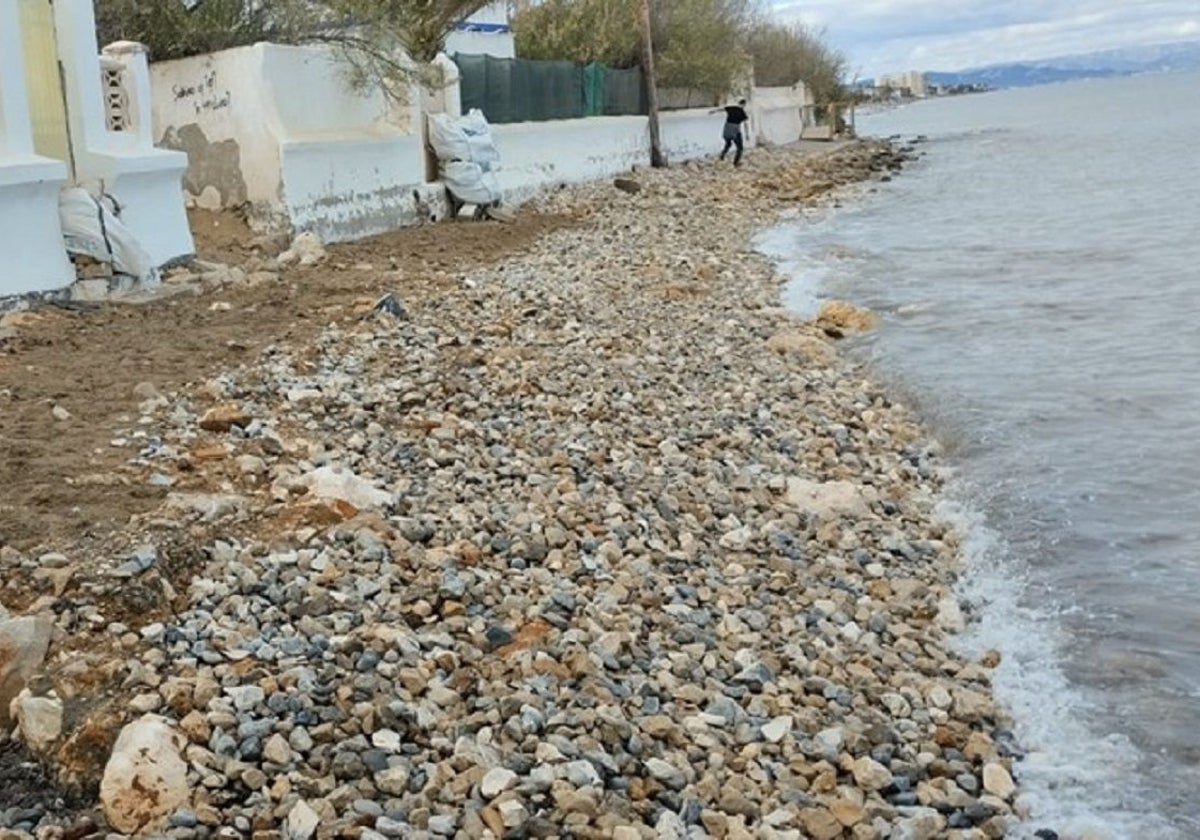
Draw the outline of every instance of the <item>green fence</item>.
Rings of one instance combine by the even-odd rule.
[[[647,112],[640,68],[615,69],[596,64],[586,66],[564,61],[540,61],[496,58],[491,56],[456,54],[453,58],[460,72],[461,103],[464,113],[472,108],[479,108],[491,124],[576,118],[587,116],[643,114]]]

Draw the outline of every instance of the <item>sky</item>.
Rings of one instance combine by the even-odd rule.
[[[780,20],[799,21],[824,32],[824,39],[847,57],[851,77],[863,78],[910,70],[958,70],[990,64],[1039,59],[1098,50],[1188,40],[1200,40],[1200,0],[772,0]]]

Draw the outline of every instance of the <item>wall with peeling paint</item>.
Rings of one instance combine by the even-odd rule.
[[[411,223],[418,217],[412,190],[426,182],[418,93],[410,89],[408,103],[398,103],[377,87],[352,91],[345,66],[331,48],[261,44],[152,66],[155,85],[154,126],[161,143],[186,153],[190,162],[184,182],[190,201],[207,208],[245,207],[252,224],[261,229],[313,230],[328,242],[352,239]]]
[[[257,45],[154,66],[156,134],[164,145],[186,152],[190,164],[184,182],[192,201],[207,207],[245,207],[252,224],[261,229],[312,230],[328,242],[353,239],[424,220],[440,213],[435,167],[428,165],[423,136],[423,107],[458,114],[460,105],[455,67],[444,55],[438,60],[452,80],[446,89],[423,97],[414,85],[405,103],[397,103],[377,89],[351,90],[343,65],[330,48]],[[505,201],[515,204],[548,187],[607,177],[649,163],[648,119],[642,115],[500,125],[493,127],[500,158],[497,175]],[[720,150],[723,115],[693,109],[662,113],[660,123],[664,152],[676,162],[713,154]],[[764,119],[774,116],[767,139],[790,132],[787,121],[792,104],[788,96],[773,96],[758,113]]]

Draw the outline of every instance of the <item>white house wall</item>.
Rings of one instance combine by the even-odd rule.
[[[65,253],[58,211],[58,193],[67,176],[67,163],[34,155],[22,44],[15,0],[0,0],[0,297],[61,288],[74,280],[74,273]]]
[[[500,157],[497,176],[506,200],[512,202],[522,200],[545,188],[609,177],[636,167],[648,166],[650,153],[648,119],[643,116],[622,116],[505,124],[492,126]],[[710,114],[707,109],[684,110],[660,114],[660,142],[669,162],[679,162],[717,153],[721,148],[722,115]]]
[[[158,95],[154,111],[155,132],[164,144],[186,151],[190,161],[185,183],[190,195],[203,206],[230,207],[246,204],[257,227],[315,231],[328,241],[347,240],[395,228],[418,219],[413,191],[426,181],[419,99],[410,89],[407,104],[387,99],[380,89],[350,90],[347,68],[330,48],[259,45],[155,65],[152,69]]]
[[[249,205],[253,211],[267,218],[284,219],[279,145],[270,122],[270,115],[258,80],[262,79],[263,46],[259,44],[181,60],[155,63],[151,67],[154,94],[153,113],[154,136],[160,144],[187,153],[189,166],[182,182],[191,199],[203,198],[212,208]]]
[[[101,65],[91,0],[55,0],[53,7],[77,182],[89,186],[102,185],[105,191],[115,196],[122,207],[121,220],[158,266],[193,254],[194,247],[184,208],[181,179],[188,162],[182,154],[153,147],[151,132],[137,122],[149,117],[151,109],[142,107],[151,96],[144,49],[131,43],[125,51],[110,57],[113,63],[123,68],[123,89],[130,106],[125,117],[127,128],[117,130],[109,127],[101,76]]]
[[[754,89],[751,108],[752,129],[759,142],[771,145],[780,145],[797,141],[800,137],[803,126],[802,117],[802,108],[806,103],[806,96],[802,84],[794,87],[762,87]]]

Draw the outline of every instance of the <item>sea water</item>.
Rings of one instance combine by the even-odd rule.
[[[1005,656],[995,679],[998,698],[1012,711],[1026,757],[1015,770],[1033,815],[1026,827],[1113,837],[1200,838],[1200,75],[1162,73],[924,101],[863,119],[859,134],[924,138],[917,163],[844,206],[784,220],[758,243],[792,277],[788,303],[808,315],[824,298],[845,299],[870,308],[882,318],[879,329],[851,345],[853,352],[914,407],[944,444],[954,476],[943,510],[968,533],[968,571],[961,589],[979,619],[961,643],[969,652],[995,647]]]

